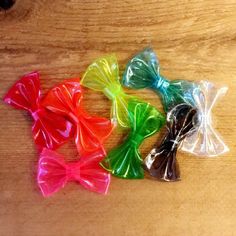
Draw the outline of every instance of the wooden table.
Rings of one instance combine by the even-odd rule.
[[[103,0],[99,1],[59,0],[55,1],[37,0],[18,0],[10,10],[0,12],[0,70],[1,82],[0,97],[4,95],[8,89],[21,75],[34,70],[40,71],[42,88],[44,93],[56,83],[70,77],[79,77],[94,59],[102,55],[113,52],[117,55],[122,71],[127,60],[135,53],[148,45],[152,45],[159,57],[162,68],[162,74],[171,79],[180,78],[198,81],[202,79],[228,85],[229,89],[227,96],[220,100],[214,110],[217,130],[221,133],[231,150],[226,155],[213,159],[199,158],[179,153],[178,158],[181,169],[182,181],[174,183],[163,183],[147,178],[143,180],[124,180],[113,177],[109,193],[106,197],[84,190],[81,186],[71,183],[52,197],[45,199],[41,196],[35,180],[36,167],[38,155],[31,137],[31,119],[25,114],[1,103],[0,122],[1,127],[0,148],[0,236],[81,235],[142,235],[159,235],[202,236],[235,235],[236,213],[236,148],[235,144],[236,104],[236,4],[234,0],[221,1],[215,0],[181,1],[113,1]],[[109,117],[110,102],[101,94],[86,89],[84,104],[92,114],[100,114]],[[159,98],[149,90],[126,92],[136,94],[162,109]],[[74,144],[70,141],[60,151],[70,159],[77,157]],[[140,150],[144,157],[152,147],[160,134],[147,139]],[[120,141],[122,134],[115,132],[105,144],[108,151]]]

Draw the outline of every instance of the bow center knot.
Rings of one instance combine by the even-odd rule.
[[[131,140],[130,138],[132,144],[136,147],[139,147],[142,142],[144,138],[142,135],[138,134],[131,136]]]
[[[77,124],[79,123],[79,117],[80,115],[78,111],[77,114],[73,113],[74,112],[69,112],[68,115],[72,120],[74,122]]]
[[[152,88],[153,87],[156,89],[165,89],[169,86],[169,82],[163,77],[162,76],[158,76],[153,84]]]
[[[180,141],[177,137],[172,139],[167,138],[165,142],[165,144],[166,148],[172,152],[173,150],[177,149],[179,145],[181,140]]]
[[[172,143],[173,147],[177,147],[178,146],[180,141],[176,139],[170,139],[172,140],[168,140]]]
[[[68,181],[70,181],[79,180],[80,176],[80,168],[78,164],[79,163],[73,162],[69,163],[68,162],[66,169],[66,175],[68,179]]]
[[[199,115],[200,119],[200,122],[205,126],[207,126],[211,124],[212,123],[211,114],[207,112],[204,112]]]
[[[39,110],[36,110],[32,112],[31,111],[31,115],[32,117],[35,121],[39,119],[40,115],[41,112],[42,114],[43,110],[41,109],[37,109]]]
[[[118,85],[114,85],[109,87],[104,88],[104,90],[103,91],[106,96],[111,100],[115,100],[118,95],[122,90],[121,85],[117,84]]]

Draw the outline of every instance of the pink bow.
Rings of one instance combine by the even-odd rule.
[[[64,160],[63,156],[54,151],[44,148],[40,155],[38,166],[38,170],[37,181],[42,193],[45,197],[49,196],[53,194],[63,187],[70,181],[75,181],[79,183],[84,187],[89,190],[99,193],[106,194],[110,183],[110,174],[100,167],[99,163],[104,157],[104,151],[102,150],[87,154],[86,156],[82,156],[78,161],[66,163]]]

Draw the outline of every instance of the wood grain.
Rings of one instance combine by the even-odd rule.
[[[207,79],[214,82],[229,85],[229,93],[217,104],[215,111],[216,126],[231,150],[226,155],[212,159],[198,158],[188,155],[178,154],[182,175],[182,181],[175,183],[163,183],[147,179],[135,181],[113,178],[109,194],[105,197],[91,193],[74,184],[70,184],[51,198],[45,199],[39,193],[35,180],[35,168],[37,160],[37,153],[31,138],[29,117],[1,103],[0,122],[1,131],[0,144],[0,235],[6,236],[85,235],[153,235],[163,236],[176,235],[226,236],[235,235],[236,211],[236,147],[235,143],[236,135],[236,21],[236,0],[161,1],[147,0],[126,1],[90,0],[82,1],[76,0],[58,1],[34,0],[17,0],[13,8],[6,12],[0,11],[0,97],[4,95],[8,89],[21,75],[34,70],[40,70],[42,87],[44,92],[58,82],[66,78],[80,76],[92,60],[99,56],[112,52],[116,53],[122,69],[127,61],[134,53],[151,44],[158,54],[164,75],[170,79],[179,78],[193,80]],[[84,104],[91,113],[100,113],[109,117],[110,103],[100,94],[87,90]],[[137,94],[161,109],[160,99],[152,92],[146,89],[142,92],[126,90],[131,94]],[[77,155],[73,143],[69,143],[62,148],[62,153],[73,159]],[[142,147],[142,155],[146,155],[160,135],[156,135],[146,141]],[[107,151],[119,142],[122,134],[114,133],[106,144]]]

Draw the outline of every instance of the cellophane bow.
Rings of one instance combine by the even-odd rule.
[[[50,149],[54,149],[58,147],[67,141],[72,135],[72,124],[64,118],[57,115],[47,110],[42,106],[41,97],[40,85],[39,74],[38,72],[31,72],[33,73],[26,74],[13,85],[5,96],[3,101],[17,109],[27,110],[31,115],[34,121],[33,123],[32,130],[34,140],[39,149],[46,147]]]
[[[40,158],[38,164],[38,170],[37,179],[38,185],[44,197],[50,196],[62,188],[70,181],[74,181],[78,183],[88,190],[99,193],[106,194],[110,183],[110,174],[103,169],[99,164],[99,163],[104,156],[103,150],[99,151],[99,150],[81,157],[78,161],[74,162],[70,162],[66,163],[63,156],[54,151],[44,148],[40,155]]]
[[[198,125],[198,117],[197,110],[191,106],[187,104],[179,104],[167,113],[167,133],[165,137],[159,147],[153,149],[144,160],[144,167],[150,174],[152,176],[158,179],[166,181],[175,181],[180,179],[180,173],[178,164],[176,158],[177,150],[181,142],[187,135],[191,135],[196,129]]]
[[[165,112],[167,112],[177,105],[182,103],[186,103],[190,104],[194,106],[195,102],[193,96],[193,91],[198,90],[198,86],[195,83],[183,80],[176,80],[170,81],[163,77],[160,73],[160,67],[159,62],[154,52],[151,48],[146,48],[131,59],[128,63],[124,72],[122,82],[124,86],[135,89],[149,88],[155,91],[161,97]]]
[[[100,163],[104,168],[109,171],[114,175],[118,177],[129,179],[134,179],[143,178],[144,176],[142,165],[142,159],[139,150],[139,146],[142,144],[143,140],[157,132],[164,125],[165,121],[165,117],[155,108],[148,103],[140,102],[136,100],[130,100],[128,107],[131,129],[129,134],[125,141],[122,144],[110,151],[109,155]]]
[[[185,138],[181,146],[181,150],[200,156],[205,156],[212,157],[217,156],[226,152],[229,150],[221,138],[217,131],[213,128],[212,121],[212,110],[217,100],[227,92],[227,87],[221,87],[219,88],[213,84],[207,81],[200,81],[200,92],[194,93],[194,97],[199,114],[199,125],[197,130],[192,135]]]
[[[120,126],[125,128],[130,127],[128,116],[128,102],[132,96],[125,94],[121,86],[119,78],[119,69],[117,59],[115,55],[112,54],[107,56],[100,58],[94,61],[87,69],[82,78],[81,83],[84,86],[94,90],[99,91],[104,93],[106,97],[112,100],[112,106],[111,115],[113,123],[117,124],[117,122]]]
[[[81,102],[82,102],[83,94],[80,84],[79,79],[69,79],[54,87],[49,91],[42,104],[49,110],[55,113],[63,116],[70,120],[73,125],[74,134],[75,138],[75,142],[79,153],[82,154],[86,152],[92,152],[102,148],[103,150],[103,144],[106,139],[111,133],[113,126],[110,120],[108,119],[95,116],[90,116],[83,108]]]

